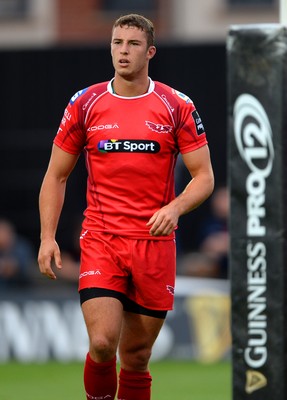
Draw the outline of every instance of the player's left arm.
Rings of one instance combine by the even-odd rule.
[[[150,226],[150,234],[153,236],[163,236],[170,235],[176,227],[180,216],[186,214],[196,208],[206,200],[211,194],[214,188],[214,177],[208,145],[204,145],[204,146],[194,151],[186,153],[182,155],[183,161],[191,176],[191,180],[185,188],[184,191],[168,204],[154,213],[146,226]]]

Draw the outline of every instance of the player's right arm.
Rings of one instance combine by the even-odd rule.
[[[41,273],[52,279],[56,279],[56,276],[52,268],[52,261],[54,260],[56,267],[60,269],[62,266],[60,251],[55,238],[58,224],[64,201],[67,180],[70,174],[77,162],[79,155],[70,154],[64,151],[54,144],[52,150],[50,162],[41,187],[39,199],[39,204],[41,231],[41,242],[39,250],[38,259],[39,266]]]

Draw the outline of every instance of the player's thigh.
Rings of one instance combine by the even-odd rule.
[[[174,291],[176,268],[176,253],[175,242],[172,240],[140,240],[135,241],[133,265],[133,278],[130,284],[128,298],[141,306],[153,310],[172,310],[174,301]]]
[[[134,369],[146,369],[151,353],[152,347],[161,329],[165,319],[147,316],[145,315],[128,312],[124,312],[119,347],[119,353],[121,361],[121,366],[125,369],[129,370]]]
[[[91,342],[104,338],[112,344],[117,345],[119,339],[123,314],[123,308],[122,304],[118,299],[110,297],[100,297],[96,298],[93,298],[86,301],[82,304],[82,310],[88,333]]]

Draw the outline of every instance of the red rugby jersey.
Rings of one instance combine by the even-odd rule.
[[[78,154],[84,150],[88,172],[87,193],[87,206],[83,228],[95,231],[112,233],[137,238],[146,238],[158,240],[169,239],[174,236],[164,237],[151,237],[146,224],[154,212],[174,199],[174,170],[178,152],[187,153],[207,144],[206,135],[200,118],[191,100],[185,95],[164,84],[150,80],[150,87],[146,94],[136,97],[122,97],[113,93],[111,81],[93,85],[76,93],[71,99],[65,111],[54,143],[66,152]]]

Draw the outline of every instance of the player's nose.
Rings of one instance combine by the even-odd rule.
[[[120,50],[121,54],[128,54],[129,50],[128,49],[128,44],[123,43],[121,47],[121,52]]]

